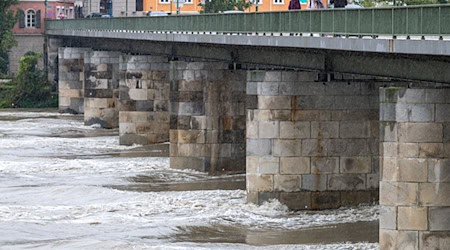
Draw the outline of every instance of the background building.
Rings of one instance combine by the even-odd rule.
[[[82,6],[82,10],[84,17],[90,13],[99,13],[112,15],[113,17],[132,16],[145,16],[149,11],[160,12],[164,12],[176,14],[177,10],[177,2],[180,6],[180,14],[192,14],[199,13],[202,9],[200,4],[211,0],[79,0],[74,2],[76,6]],[[258,11],[262,12],[265,11],[281,11],[288,10],[289,0],[258,0]],[[247,12],[256,12],[256,6],[254,3],[251,8]],[[301,0],[302,9],[306,9],[306,0]]]
[[[97,13],[108,14],[114,17],[137,16],[144,16],[150,11],[176,14],[178,2],[181,14],[194,14],[199,13],[202,9],[200,4],[211,0],[46,0],[19,0],[19,4],[12,7],[20,13],[20,18],[13,30],[15,34],[18,45],[11,49],[9,58],[10,62],[9,72],[13,74],[17,72],[19,58],[29,51],[44,53],[44,19],[81,18],[91,13]],[[289,0],[250,0],[253,1],[258,1],[258,12],[271,11],[279,11],[288,10]],[[246,11],[251,12],[256,12],[256,5],[254,4]],[[303,10],[307,1],[301,0]],[[43,58],[40,62],[40,66],[43,66]]]
[[[12,48],[9,54],[9,71],[13,74],[17,73],[19,58],[29,51],[32,51],[44,54],[44,19],[46,18],[50,19],[73,18],[75,15],[74,0],[24,0],[19,0],[19,4],[11,7],[19,13],[19,19],[13,30],[18,45]],[[43,57],[40,61],[39,65],[43,67]]]
[[[143,0],[82,0],[80,1],[76,1],[81,3],[83,15],[86,16],[91,13],[97,13],[108,14],[114,17],[129,16],[143,16]]]
[[[161,11],[175,14],[177,9],[177,0],[144,0],[144,4],[143,4],[145,12],[146,11]],[[203,9],[199,5],[200,3],[205,1],[197,0],[179,0],[178,2],[180,5],[180,13],[198,13]],[[180,2],[184,2],[185,3],[181,6]]]

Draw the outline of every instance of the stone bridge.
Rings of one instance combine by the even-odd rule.
[[[335,10],[165,17],[50,21],[47,28],[50,69],[59,86],[59,107],[62,112],[84,113],[86,125],[97,123],[106,128],[119,128],[121,145],[170,142],[170,163],[173,168],[188,168],[215,174],[246,171],[248,201],[259,204],[275,197],[292,209],[325,209],[379,201],[381,205],[380,228],[380,249],[447,249],[450,245],[450,108],[450,28],[444,25],[450,20],[450,5],[420,7],[353,10]],[[309,25],[293,26],[292,21],[309,19]],[[244,23],[243,27],[235,28],[237,23]]]

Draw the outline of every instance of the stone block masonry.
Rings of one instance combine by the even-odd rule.
[[[374,91],[378,86],[391,83],[358,78],[351,75],[347,81],[343,75],[337,80],[329,82],[319,81],[317,72],[285,71],[249,71],[247,78],[247,95],[257,98],[256,105],[248,108],[247,119],[247,185],[248,201],[259,204],[269,199],[278,199],[292,209],[324,209],[372,202],[378,200],[379,174],[379,124],[378,91]]]
[[[170,65],[167,58],[163,56],[129,55],[123,54],[120,59],[119,114],[119,132],[120,144],[125,145],[130,145],[135,143],[144,145],[169,141],[169,93],[170,89],[169,72]]]
[[[56,85],[59,77],[58,70],[59,72],[59,62],[58,60],[60,47],[62,47],[63,43],[61,39],[53,38],[48,38],[46,44],[44,37],[41,38],[44,40],[37,44],[39,45],[37,46],[41,46],[43,42],[46,46],[47,52],[47,65],[46,63],[47,71],[47,77],[48,81]],[[32,51],[40,51],[40,49],[33,48]],[[29,39],[28,35],[23,38],[28,40],[30,40]],[[27,47],[27,51],[30,51],[30,48],[28,44]],[[59,87],[55,85],[56,89]],[[43,35],[38,35],[41,36]]]
[[[215,62],[191,62],[176,61],[171,62],[170,117],[170,163],[172,168],[188,168],[215,174],[222,172],[245,172],[245,162],[246,96],[245,92],[246,72],[237,70],[229,70],[228,64]]]
[[[58,53],[58,72],[59,78],[58,82],[59,100],[59,111],[77,114],[81,114],[84,113],[84,79],[85,81],[84,72],[84,53],[90,50],[85,48],[64,47],[60,47]]]
[[[380,90],[381,150],[382,159],[381,170],[382,179],[380,185],[380,203],[382,207],[380,215],[380,249],[450,249],[450,153],[449,134],[450,123],[448,112],[450,105],[450,89],[419,89],[397,88],[384,88]]]
[[[119,128],[119,111],[117,107],[118,105],[119,91],[119,58],[121,54],[120,52],[108,51],[87,51],[84,55],[85,98],[84,103],[84,120],[86,125],[99,124],[104,128]]]

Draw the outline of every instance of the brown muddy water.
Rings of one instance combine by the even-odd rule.
[[[274,229],[255,229],[250,227],[217,225],[205,226],[195,226],[179,227],[176,234],[171,236],[170,240],[181,242],[214,243],[239,243],[260,246],[294,244],[328,244],[344,242],[365,242],[374,243],[378,242],[379,225],[378,221],[370,221],[366,222],[360,222],[337,224],[290,230]],[[189,191],[202,190],[209,190],[222,189],[220,190],[246,189],[245,174],[241,175],[233,175],[211,176],[207,179],[197,181],[168,183],[154,176],[146,176],[142,175],[127,178],[131,183],[121,186],[110,186],[114,189],[141,192]],[[131,151],[120,153],[121,156],[129,155],[137,156],[141,155],[146,156],[168,156],[168,144],[159,144],[142,147]],[[196,177],[202,178],[203,174]]]
[[[378,206],[374,205],[321,211],[289,211],[276,200],[257,206],[246,202],[245,185],[245,174],[213,176],[191,170],[170,169],[168,154],[168,144],[122,146],[118,144],[118,131],[101,129],[96,126],[84,127],[81,116],[59,114],[53,110],[7,110],[0,113],[0,249],[227,249],[378,249]]]
[[[259,246],[272,245],[297,244],[327,244],[345,242],[368,242],[373,243],[378,242],[378,222],[356,222],[354,223],[349,223],[290,230],[281,230],[273,229],[269,230],[248,228],[227,226],[193,227],[180,228],[179,232],[175,236],[176,241],[181,241],[227,243],[242,243]]]

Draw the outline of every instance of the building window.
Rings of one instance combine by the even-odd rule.
[[[192,4],[194,2],[191,0],[185,0],[185,4]]]
[[[70,7],[69,9],[68,18],[74,18],[74,11],[73,7]]]
[[[159,0],[159,3],[164,4],[169,4],[170,2],[170,0]]]
[[[136,0],[136,11],[143,11],[143,0]]]
[[[25,21],[25,26],[28,28],[32,27],[36,27],[36,14],[34,10],[29,10],[26,12]]]
[[[256,5],[262,5],[263,4],[262,0],[253,0],[253,3]]]
[[[61,7],[59,6],[56,7],[56,11],[55,16],[56,14],[55,18],[59,19],[61,15],[62,11],[61,13]]]
[[[284,0],[273,0],[274,2],[274,4],[284,4]]]
[[[108,14],[108,7],[109,5],[107,0],[101,0],[99,4],[99,12],[103,14]]]

